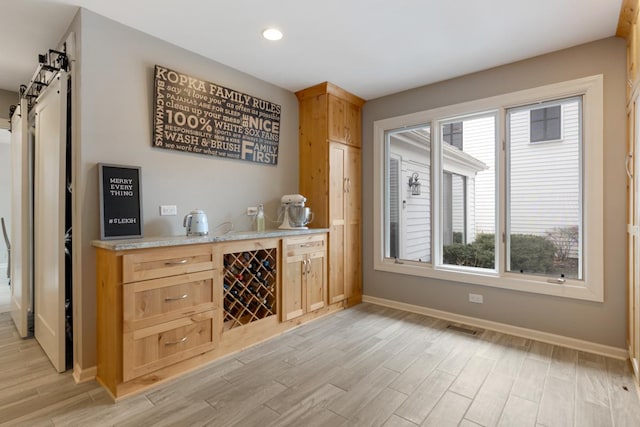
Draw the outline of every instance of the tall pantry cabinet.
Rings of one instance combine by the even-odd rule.
[[[346,300],[348,306],[361,302],[362,297],[361,204],[361,110],[364,100],[330,83],[326,82],[295,93],[299,101],[299,157],[300,176],[299,185],[300,193],[307,197],[307,204],[314,212],[314,227],[329,227],[328,260],[329,267],[328,302],[331,304]]]
[[[640,376],[640,163],[637,158],[640,154],[640,74],[637,70],[640,57],[640,31],[638,19],[638,10],[640,5],[638,0],[624,0],[617,29],[617,35],[627,39],[627,149],[626,167],[627,177],[627,261],[628,306],[627,313],[627,342],[630,360],[638,386]]]

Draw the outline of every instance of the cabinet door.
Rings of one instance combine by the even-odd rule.
[[[359,147],[361,146],[361,108],[356,105],[330,94],[328,100],[329,120],[328,124],[329,132],[329,140],[338,142]]]
[[[331,143],[330,148],[330,185],[329,189],[330,207],[329,259],[329,302],[333,303],[341,301],[346,298],[345,286],[345,261],[344,254],[345,250],[346,218],[346,205],[345,194],[347,186],[347,178],[346,174],[347,162],[347,146],[337,143]]]
[[[310,254],[306,260],[306,272],[305,276],[306,280],[307,300],[306,309],[309,312],[319,309],[325,306],[326,296],[326,256],[325,252],[317,252]]]
[[[347,134],[346,123],[346,115],[345,110],[347,107],[347,102],[333,95],[328,95],[328,118],[329,140],[345,143],[347,142],[346,138]]]
[[[361,295],[361,154],[360,149],[349,147],[347,151],[347,166],[345,175],[347,180],[346,193],[346,237],[344,253],[345,263],[345,292],[347,298],[353,298]]]
[[[300,255],[287,257],[284,267],[282,286],[282,311],[281,320],[286,321],[301,316],[305,311],[305,296],[303,290],[304,256]]]
[[[354,104],[347,102],[345,108],[345,140],[347,144],[357,147],[361,147],[361,108]]]

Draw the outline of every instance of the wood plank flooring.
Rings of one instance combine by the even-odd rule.
[[[165,385],[114,404],[95,382],[75,385],[70,372],[57,375],[35,341],[19,339],[7,313],[0,314],[0,425],[17,426],[398,426],[406,427],[425,426],[532,426],[537,427],[640,426],[640,405],[627,362],[489,331],[480,331],[475,337],[447,329],[445,321],[368,304],[361,305],[302,326],[276,338],[218,361]]]

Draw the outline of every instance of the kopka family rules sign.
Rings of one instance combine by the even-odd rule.
[[[157,147],[205,155],[230,158],[265,164],[277,165],[278,155],[281,106],[277,104],[157,65],[154,70],[154,96],[153,145]]]

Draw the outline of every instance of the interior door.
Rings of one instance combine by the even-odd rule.
[[[66,130],[66,105],[67,73],[60,72],[38,98],[35,108],[35,136],[34,205],[34,335],[58,372],[65,371],[65,318],[64,314],[65,294],[65,261],[64,257],[65,215]]]
[[[29,314],[31,310],[31,275],[32,221],[31,160],[32,156],[30,140],[28,130],[28,111],[27,102],[23,99],[11,118],[11,163],[12,167],[11,214],[12,218],[10,235],[12,248],[11,271],[11,315],[19,335],[24,338],[29,335]]]

